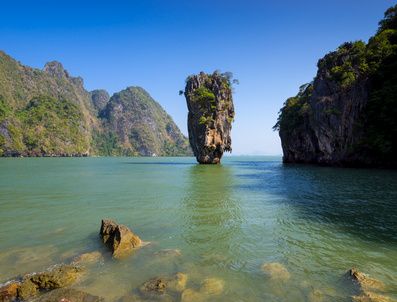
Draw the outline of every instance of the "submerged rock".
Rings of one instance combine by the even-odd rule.
[[[160,277],[156,277],[149,280],[142,284],[142,285],[139,289],[142,294],[164,294],[166,290],[167,284],[167,282],[165,278]]]
[[[122,258],[128,255],[136,248],[142,245],[141,239],[136,235],[127,227],[123,225],[118,224],[111,220],[104,219],[101,224],[100,235],[105,245],[112,251],[113,257],[117,259]]]
[[[262,270],[265,274],[268,277],[272,280],[285,281],[289,279],[290,275],[289,271],[285,268],[285,266],[280,263],[275,262],[273,263],[265,263],[261,266]]]
[[[204,294],[189,288],[183,291],[181,297],[181,302],[201,302],[206,300],[206,296]]]
[[[324,301],[324,294],[321,290],[317,289],[312,289],[308,295],[308,302],[320,302]]]
[[[182,302],[188,302],[192,301],[196,302],[207,301],[213,299],[212,295],[213,296],[220,295],[224,290],[225,283],[222,279],[214,278],[207,278],[202,281],[199,289],[197,290],[190,288],[186,289],[182,292],[181,299]]]
[[[70,288],[64,288],[60,289],[57,289],[44,294],[38,298],[32,301],[35,302],[103,302],[104,300],[103,298],[89,294],[85,292]]]
[[[222,293],[224,289],[224,284],[225,284],[223,280],[215,278],[208,278],[204,280],[203,281],[200,288],[200,292],[205,294],[208,295],[218,295]]]
[[[139,287],[139,292],[144,296],[162,295],[166,293],[176,293],[181,292],[185,289],[188,278],[186,274],[178,272],[174,276],[170,277],[156,277],[149,280],[142,284],[140,288]]]
[[[389,297],[381,295],[376,293],[370,292],[366,292],[362,294],[355,296],[352,297],[353,302],[396,302],[396,300],[392,299]]]
[[[165,249],[158,251],[154,253],[155,256],[164,257],[172,257],[181,256],[182,254],[180,250],[178,249]]]
[[[346,274],[348,279],[352,280],[354,285],[356,285],[359,293],[351,297],[354,302],[397,302],[391,298],[378,293],[374,292],[375,290],[379,292],[385,290],[385,285],[380,281],[376,279],[371,278],[366,274],[359,271],[355,268],[351,268]]]
[[[102,253],[98,251],[94,251],[92,252],[84,253],[77,256],[73,258],[72,263],[74,265],[79,265],[83,266],[90,265],[97,263],[104,260]]]
[[[16,281],[12,281],[0,287],[0,302],[9,302],[14,301],[17,297],[18,290],[20,286],[20,283]]]
[[[232,150],[231,143],[231,128],[235,112],[232,97],[231,78],[226,74],[222,74],[215,72],[212,74],[206,74],[202,71],[199,75],[188,76],[184,93],[186,98],[188,110],[188,128],[190,144],[198,162],[204,164],[215,164],[219,163],[224,152]]]
[[[172,291],[181,292],[186,288],[186,286],[188,278],[186,274],[178,272],[179,273],[176,273],[175,277],[169,280],[168,279],[168,283],[167,288]]]

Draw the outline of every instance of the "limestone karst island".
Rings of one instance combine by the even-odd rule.
[[[388,0],[360,1],[201,1],[32,1],[2,2],[0,27],[0,302],[397,302],[397,2]]]

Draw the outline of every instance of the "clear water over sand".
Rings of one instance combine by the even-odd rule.
[[[145,241],[151,241],[150,245],[137,251],[130,257],[121,261],[114,261],[105,253],[105,259],[90,269],[85,278],[75,286],[112,302],[131,292],[149,278],[181,272],[188,274],[187,288],[197,289],[204,278],[218,278],[224,281],[224,292],[204,298],[209,301],[350,301],[351,292],[342,276],[350,267],[354,266],[387,284],[385,294],[397,299],[397,171],[328,168],[299,165],[283,165],[278,157],[226,157],[220,166],[200,166],[191,158],[48,158],[0,159],[0,283],[23,273],[43,270],[53,264],[66,262],[79,253],[97,250],[105,252],[98,237],[101,218],[111,218],[128,226]],[[261,265],[268,262],[282,263],[290,274],[289,280],[277,281],[267,278],[261,269]],[[180,249],[181,256],[160,256],[155,253],[163,249]]]

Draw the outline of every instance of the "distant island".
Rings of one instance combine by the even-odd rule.
[[[183,156],[192,154],[188,141],[169,115],[142,87],[129,87],[111,96],[104,90],[86,91],[81,77],[72,77],[63,67],[61,63],[55,61],[47,63],[42,71],[21,64],[0,50],[0,156],[90,156],[94,155],[113,156]]]
[[[397,28],[397,5],[386,11],[384,19],[380,21],[377,33],[366,43],[362,41],[344,43],[335,51],[328,54],[318,62],[318,73],[312,82],[301,86],[298,94],[285,102],[274,129],[279,131],[284,155],[283,160],[287,163],[310,163],[330,165],[355,166],[397,167]]]

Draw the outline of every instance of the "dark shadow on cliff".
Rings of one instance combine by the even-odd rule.
[[[242,168],[247,172],[237,175],[244,182],[237,187],[242,191],[247,190],[262,191],[267,194],[275,195],[275,202],[286,203],[293,208],[297,215],[306,220],[311,220],[321,223],[333,224],[337,228],[359,237],[363,240],[382,243],[390,242],[397,243],[397,172],[388,170],[353,169],[320,167],[306,165],[292,164],[284,165],[279,162],[256,162],[243,161],[234,163]]]

